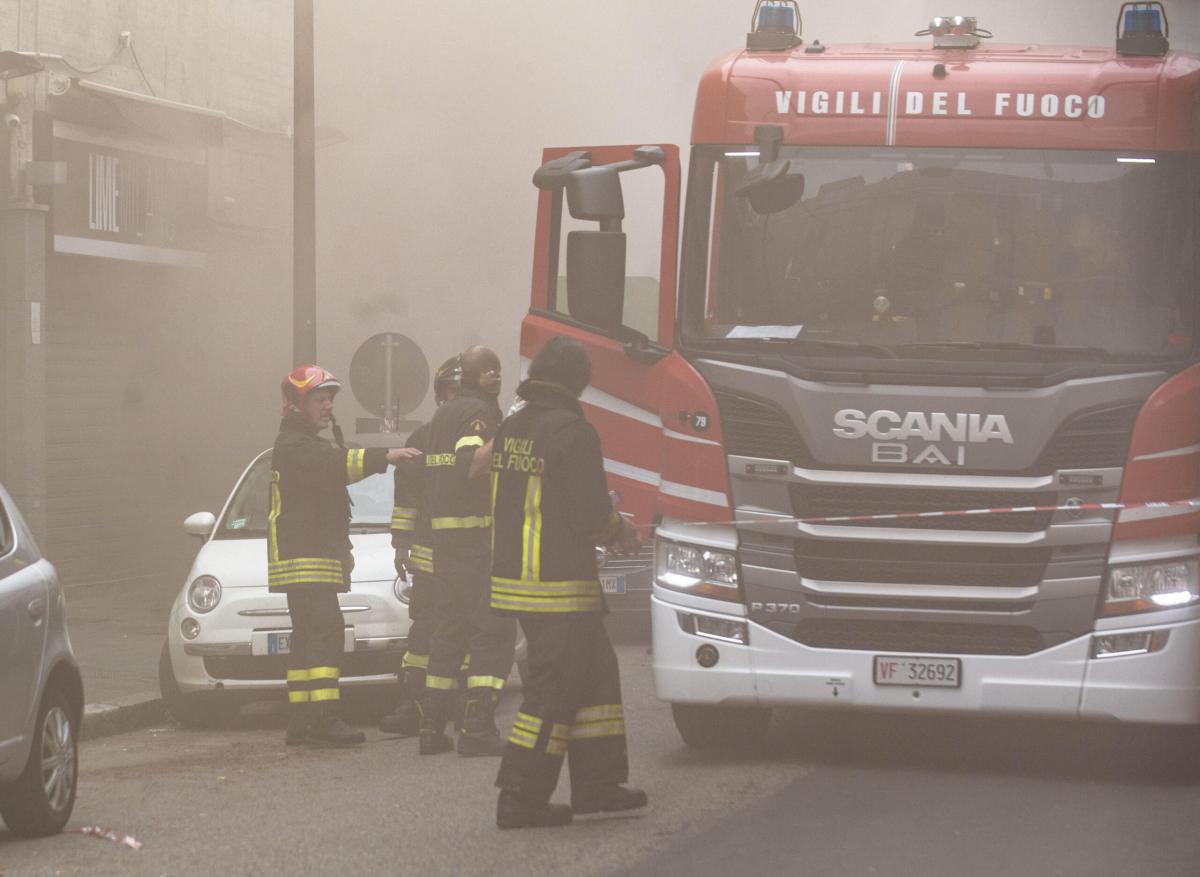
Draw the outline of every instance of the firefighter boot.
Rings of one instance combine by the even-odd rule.
[[[307,738],[308,742],[322,745],[339,746],[350,746],[363,744],[366,738],[363,732],[348,725],[341,719],[334,705],[328,702],[316,704],[316,712],[309,726]]]
[[[288,721],[285,739],[285,744],[289,746],[299,745],[307,742],[308,738],[311,710],[311,704],[304,702],[297,702],[288,704]]]
[[[517,792],[507,789],[502,789],[498,798],[496,822],[499,828],[504,829],[562,826],[571,823],[573,817],[571,808],[565,805],[544,802],[532,803],[521,798]]]
[[[399,685],[400,698],[395,710],[382,718],[379,728],[382,733],[406,737],[417,736],[420,728],[420,708],[418,698],[424,687],[424,673],[419,668],[409,667],[403,669]]]
[[[464,705],[463,725],[457,739],[457,751],[460,756],[502,756],[505,748],[505,742],[500,736],[494,721],[494,712],[499,699],[499,692],[489,688],[470,689]]]
[[[601,812],[617,812],[638,809],[647,805],[648,797],[644,791],[625,787],[617,783],[588,785],[579,790],[572,788],[571,809],[576,814],[587,814]]]
[[[453,741],[445,734],[448,706],[447,698],[453,696],[453,692],[426,688],[419,704],[420,715],[419,744],[419,755],[436,755],[453,749]]]

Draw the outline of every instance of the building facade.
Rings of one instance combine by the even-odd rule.
[[[18,53],[34,70],[0,69],[5,128],[0,143],[0,389],[0,477],[34,525],[37,538],[69,584],[161,577],[168,588],[179,583],[191,548],[179,525],[188,513],[219,504],[237,472],[273,436],[278,374],[291,363],[292,5],[288,0],[94,3],[64,0],[0,0],[0,50]]]

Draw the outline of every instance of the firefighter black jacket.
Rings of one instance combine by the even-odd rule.
[[[555,384],[527,381],[517,391],[528,403],[504,421],[496,435],[492,456],[494,529],[491,607],[500,612],[566,615],[605,611],[596,562],[595,547],[610,541],[621,524],[609,498],[599,437],[585,418],[577,399]]]
[[[469,470],[476,451],[493,437],[501,415],[494,399],[470,388],[463,388],[458,395],[438,408],[431,423],[425,459],[426,496],[434,546],[486,545],[490,540],[491,515],[489,481],[486,477],[469,478]]]
[[[394,467],[394,506],[391,522],[392,544],[398,554],[407,556],[412,569],[419,572],[432,572],[431,530],[425,491],[425,471],[424,458],[419,458],[411,465]],[[430,423],[420,425],[409,437],[406,445],[428,453]]]
[[[318,435],[318,430],[300,414],[290,414],[283,419],[272,453],[272,477],[268,523],[268,585],[271,592],[288,592],[322,587],[348,592],[353,561],[349,535],[350,503],[346,485],[387,469],[386,449],[339,449]]]

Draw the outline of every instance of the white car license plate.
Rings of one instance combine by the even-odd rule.
[[[267,653],[272,655],[275,654],[288,654],[290,651],[290,633],[284,633],[270,632],[267,638]]]
[[[254,631],[251,635],[251,654],[256,656],[267,655],[284,655],[290,653],[290,642],[293,631],[287,630],[281,631]],[[353,626],[346,626],[344,630],[343,652],[355,652],[355,638]]]
[[[622,594],[626,593],[626,585],[624,575],[601,575],[600,580],[603,592],[607,594]]]
[[[911,687],[946,687],[957,688],[961,686],[961,660],[956,658],[936,658],[932,657],[887,655],[874,657],[874,682],[878,685],[891,685]]]

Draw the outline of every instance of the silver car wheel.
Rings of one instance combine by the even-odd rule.
[[[42,725],[41,748],[42,782],[46,801],[52,810],[60,812],[70,804],[76,780],[76,754],[70,717],[63,707],[55,705],[46,714]]]

